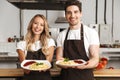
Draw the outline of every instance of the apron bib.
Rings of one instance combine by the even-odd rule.
[[[71,60],[78,59],[82,59],[86,61],[90,60],[89,59],[86,54],[85,48],[84,45],[84,36],[83,32],[84,34],[83,30],[83,26],[81,23],[81,40],[67,40],[67,37],[70,29],[68,29],[65,39],[64,44],[63,57],[68,58]],[[61,72],[61,76],[60,74],[61,79],[59,80],[94,80],[93,72],[92,69],[86,69],[82,70],[69,68],[67,69],[62,69]]]
[[[50,73],[50,71],[43,72],[35,71],[30,71],[30,73],[28,74],[24,74],[24,80],[52,80]],[[26,59],[31,60],[46,60],[46,58],[44,54],[43,54],[41,49],[37,50],[39,51],[33,51],[35,52],[29,51],[27,52]]]

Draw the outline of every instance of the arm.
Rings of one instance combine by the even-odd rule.
[[[25,61],[25,55],[24,51],[20,50],[22,49],[17,49],[18,56],[21,63],[24,59]]]
[[[76,67],[79,69],[84,69],[95,68],[97,65],[99,61],[99,45],[90,45],[89,51],[90,55],[90,56],[89,60],[86,65]]]
[[[25,55],[24,51],[20,50],[22,49],[17,49],[17,51],[20,63],[24,60],[25,60]],[[24,72],[27,74],[29,74],[30,71],[29,70],[25,70],[24,68]]]
[[[46,56],[46,59],[50,62],[52,62],[54,51],[54,46],[52,46],[48,48],[49,55]]]
[[[56,59],[59,60],[64,59],[63,56],[63,51],[62,47],[58,47],[57,49],[56,47]]]
[[[63,48],[61,47],[57,47],[56,52],[56,59],[59,60],[64,60],[63,53]],[[62,67],[64,66],[57,66],[61,68],[65,68],[65,69],[69,67],[64,67],[66,66]]]
[[[91,45],[89,49],[90,55],[90,60],[88,62],[88,68],[92,68],[96,67],[99,61],[99,46],[97,45]]]

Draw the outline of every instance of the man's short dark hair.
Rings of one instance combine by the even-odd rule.
[[[76,0],[68,0],[67,2],[66,0],[65,7],[65,13],[67,8],[67,7],[73,5],[78,6],[78,7],[81,13],[82,9],[82,3],[80,1]]]

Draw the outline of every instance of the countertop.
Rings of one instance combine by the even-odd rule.
[[[94,72],[94,76],[97,77],[120,77],[120,69],[103,69],[101,70],[95,70]],[[18,77],[22,77],[23,75],[23,69],[19,68],[17,69],[0,69],[0,77],[5,77],[3,78],[11,77],[15,78]],[[59,70],[51,69],[50,72],[51,70],[51,75],[54,76],[59,76],[60,72]]]
[[[97,77],[120,77],[120,69],[103,69],[101,70],[95,70],[94,72],[94,76]]]

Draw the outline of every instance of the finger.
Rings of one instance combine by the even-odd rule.
[[[76,68],[78,66],[72,66],[74,67],[70,67],[72,68]]]
[[[87,61],[85,65],[88,65],[89,61],[88,63]]]
[[[39,72],[42,72],[42,70],[39,70]]]

